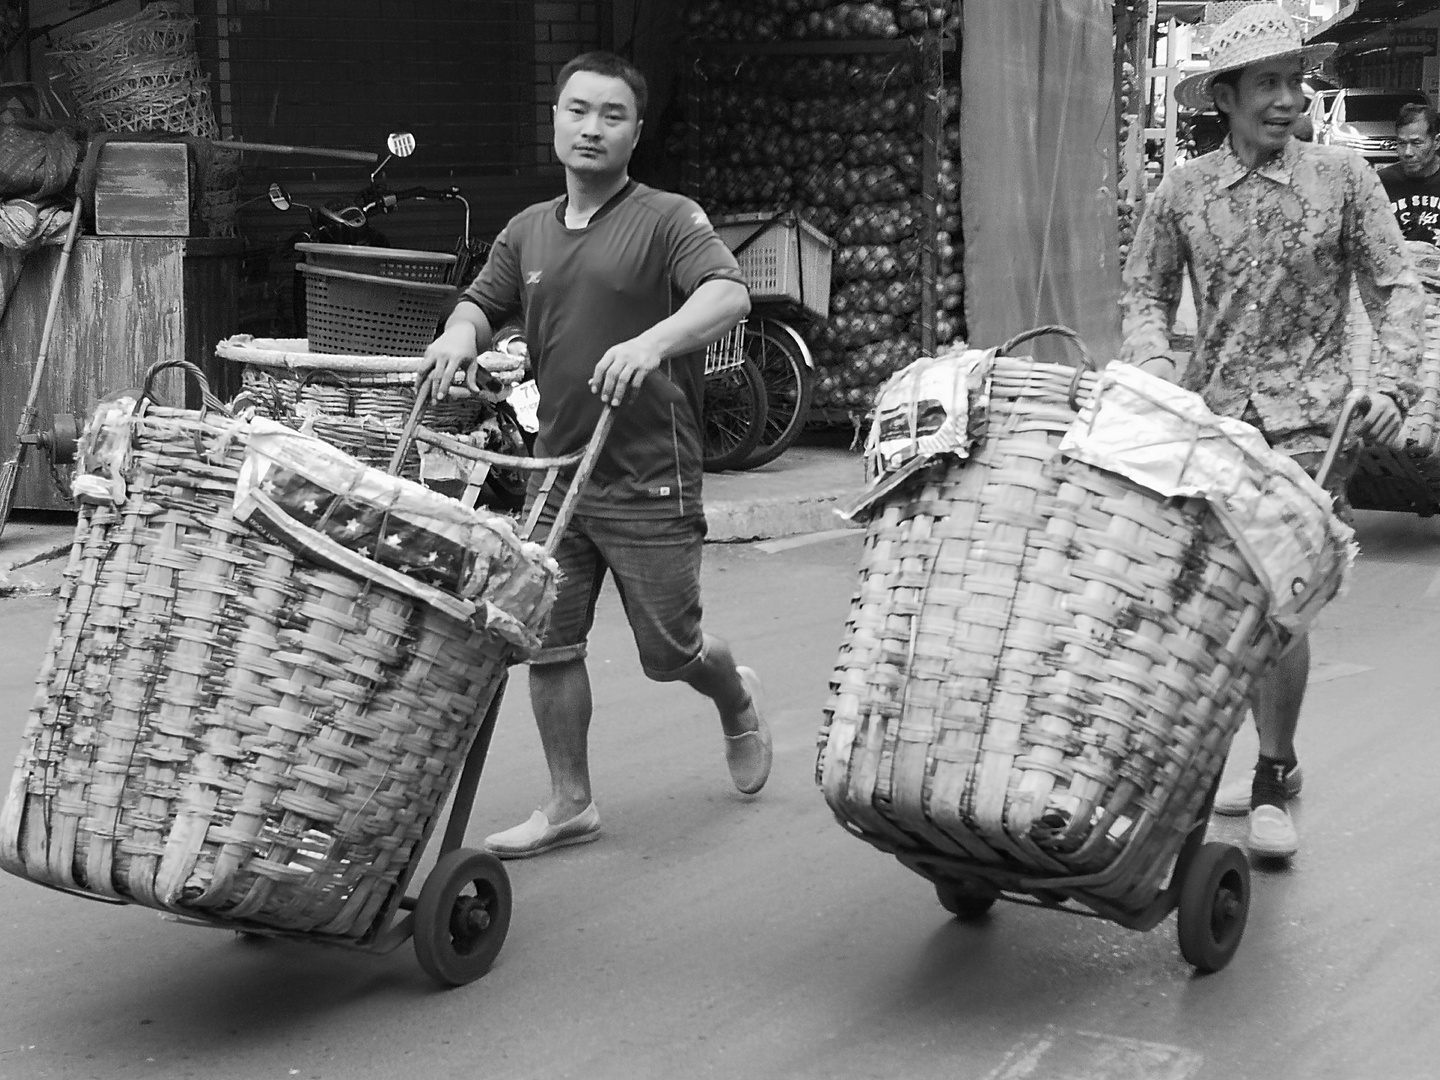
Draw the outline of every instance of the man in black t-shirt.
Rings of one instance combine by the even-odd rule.
[[[443,395],[461,369],[484,362],[495,325],[521,316],[539,393],[537,454],[561,456],[586,444],[604,404],[616,407],[614,427],[556,554],[562,575],[546,638],[530,665],[531,700],[551,777],[551,798],[524,823],[486,838],[489,852],[514,859],[597,838],[600,826],[588,770],[588,731],[593,705],[585,654],[603,577],[613,575],[648,678],[686,683],[716,703],[731,777],[739,791],[753,794],[765,784],[771,765],[771,735],[758,707],[759,680],[751,669],[737,666],[726,642],[701,630],[700,566],[705,520],[700,499],[704,347],[732,328],[749,310],[748,290],[733,256],[694,201],[631,181],[627,169],[640,132],[646,97],[645,79],[632,65],[611,53],[586,53],[564,66],[557,81],[553,144],[565,169],[566,195],[518,213],[499,235],[485,267],[427,351],[425,371],[434,370],[437,396]]]
[[[1398,162],[1379,171],[1379,175],[1405,239],[1435,243],[1440,242],[1440,117],[1432,106],[1409,103],[1402,108],[1397,123],[1397,142]]]

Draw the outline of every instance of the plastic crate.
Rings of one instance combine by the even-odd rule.
[[[301,242],[295,245],[296,251],[305,254],[307,265],[407,280],[440,283],[448,282],[457,262],[456,255],[429,251],[366,246]]]
[[[734,253],[755,301],[790,300],[821,318],[828,318],[833,242],[815,227],[791,214],[748,213],[721,217],[712,222],[719,237]]]
[[[420,356],[437,335],[440,321],[456,298],[453,286],[330,269],[303,263],[296,265],[306,282],[306,334],[311,352],[377,356]]]
[[[706,376],[742,366],[746,357],[745,348],[745,332],[746,320],[742,319],[739,323],[718,340],[707,347],[704,372]]]

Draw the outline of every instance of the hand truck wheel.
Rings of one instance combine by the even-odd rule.
[[[505,940],[512,912],[512,890],[506,870],[500,860],[488,853],[461,848],[443,855],[422,886],[414,911],[414,946],[420,966],[433,978],[448,986],[465,985],[483,976],[491,967]]]
[[[1209,841],[1202,846],[1191,861],[1181,886],[1177,918],[1180,949],[1184,959],[1201,972],[1215,972],[1226,966],[1237,949],[1246,924],[1250,895],[1250,871],[1244,854],[1233,845]]]
[[[944,908],[962,922],[977,921],[985,916],[998,898],[998,891],[984,884],[970,881],[946,879],[935,882],[935,890],[940,903]]]

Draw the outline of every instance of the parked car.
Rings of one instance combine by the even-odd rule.
[[[1315,129],[1315,142],[1345,146],[1358,152],[1374,165],[1385,165],[1397,161],[1395,121],[1401,108],[1408,103],[1428,104],[1426,96],[1420,90],[1395,90],[1375,88],[1341,88],[1319,91],[1310,103],[1309,114]]]

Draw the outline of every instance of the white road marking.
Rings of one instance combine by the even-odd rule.
[[[1433,576],[1424,594],[1427,599],[1432,599],[1440,597],[1440,570],[1437,570]]]
[[[861,531],[855,528],[844,528],[823,531],[758,543],[754,546],[759,550],[771,554],[855,534]]]
[[[1203,1056],[1187,1048],[1132,1039],[1095,1032],[1069,1031],[1051,1025],[1041,1032],[1027,1036],[1015,1044],[998,1067],[987,1075],[986,1080],[1192,1080],[1203,1066]]]
[[[1313,664],[1308,680],[1308,685],[1313,685],[1373,670],[1371,666],[1339,661],[1321,661]]]

